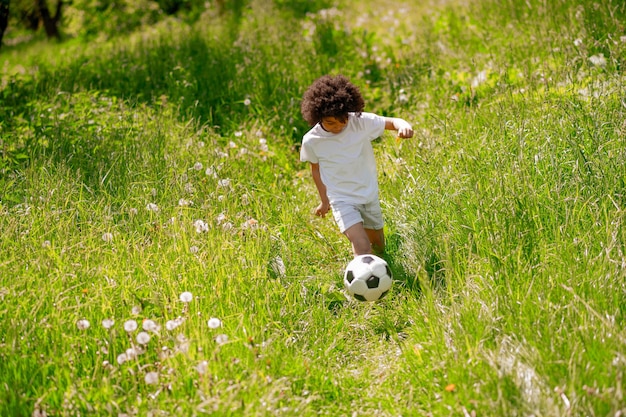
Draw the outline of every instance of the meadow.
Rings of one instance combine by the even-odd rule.
[[[55,44],[42,41],[0,49],[0,415],[5,416],[463,416],[626,416],[626,27],[626,6],[621,0],[381,1],[344,2],[303,15],[284,9],[285,1],[257,0],[233,15],[219,16],[210,9],[194,25],[172,18],[127,35]],[[376,303],[362,303],[346,296],[341,273],[351,258],[349,243],[330,219],[313,216],[318,197],[307,165],[299,162],[298,143],[308,128],[299,113],[300,98],[309,83],[324,73],[343,73],[362,89],[367,111],[404,118],[414,125],[415,138],[399,141],[389,132],[375,142],[390,264],[396,278],[390,295]]]

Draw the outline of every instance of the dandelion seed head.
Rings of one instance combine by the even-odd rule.
[[[112,242],[113,240],[113,234],[109,232],[107,232],[102,235],[102,240],[106,242]]]
[[[190,292],[184,292],[180,294],[180,300],[184,303],[188,303],[192,301],[193,297],[192,293]]]
[[[224,188],[226,188],[230,187],[231,184],[231,180],[227,178],[225,179],[220,179],[218,182],[218,186]]]
[[[136,316],[140,314],[142,310],[140,306],[133,306],[131,310],[131,314],[134,316]]]
[[[109,318],[102,320],[102,326],[106,329],[108,330],[109,329],[114,325],[114,320]]]
[[[243,103],[245,106],[249,106],[251,104],[251,100],[247,98],[243,101]]]
[[[145,383],[151,385],[157,384],[159,380],[159,375],[157,372],[151,371],[153,372],[148,372],[145,376]]]
[[[582,39],[578,38],[573,41],[575,42],[573,42],[576,47],[579,47],[583,45],[583,43]]]
[[[234,136],[237,137],[241,137],[243,134],[243,132],[241,131],[236,131],[235,133],[234,131]]]
[[[131,360],[137,358],[137,356],[141,353],[137,348],[133,347],[126,349],[125,353],[127,360]]]
[[[89,328],[90,327],[90,323],[89,321],[85,319],[82,319],[77,321],[77,326],[79,330],[85,330]]]
[[[194,165],[193,169],[197,171],[199,171],[203,169],[203,164],[200,162],[196,162]]]
[[[222,345],[228,342],[229,339],[227,335],[225,334],[220,334],[215,337],[215,340],[218,345]]]
[[[135,331],[138,327],[138,325],[136,321],[131,319],[126,321],[123,326],[125,331],[130,333],[131,332]]]
[[[132,216],[134,216],[138,214],[138,212],[137,208],[130,208],[129,210],[129,214]]]
[[[45,248],[49,247],[51,246],[51,242],[48,240],[44,240],[46,241],[42,242],[42,247]]]
[[[222,323],[220,319],[213,317],[211,317],[208,321],[208,327],[212,329],[216,329],[220,327],[221,327]]]
[[[141,344],[142,345],[146,345],[150,340],[151,336],[146,332],[139,332],[136,337],[137,343]]]
[[[602,53],[595,55],[589,57],[589,61],[595,66],[601,67],[605,67],[607,63],[606,59]]]
[[[195,254],[196,254],[200,251],[199,250],[198,246],[194,246],[196,245],[189,247],[190,253]]]
[[[159,328],[158,324],[154,321],[150,319],[147,319],[143,321],[142,326],[143,330],[151,332],[155,332],[159,330]]]
[[[196,230],[197,233],[207,232],[209,229],[208,224],[202,220],[199,219],[194,221],[194,226]]]
[[[155,212],[155,213],[159,211],[159,206],[154,203],[148,203],[146,206],[146,208],[148,211]]]
[[[208,362],[206,361],[202,361],[196,365],[196,369],[199,374],[202,375],[206,374],[206,373],[208,369]]]
[[[117,360],[118,364],[122,365],[124,363],[129,359],[125,353],[121,353],[121,354],[117,356]]]

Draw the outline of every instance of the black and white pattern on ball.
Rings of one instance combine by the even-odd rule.
[[[357,255],[347,266],[344,275],[344,283],[346,290],[358,300],[363,301],[375,301],[385,296],[391,288],[392,284],[392,273],[387,263],[381,258],[374,255],[369,254],[365,255]]]

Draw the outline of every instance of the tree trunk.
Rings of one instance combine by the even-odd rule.
[[[36,0],[36,5],[40,15],[48,38],[53,38],[60,39],[60,33],[58,29],[58,23],[60,19],[61,15],[62,4],[62,0],[58,1],[56,10],[54,16],[51,16],[50,12],[47,6],[46,0]]]
[[[0,0],[0,47],[2,46],[2,42],[3,36],[8,24],[9,10],[9,0]]]

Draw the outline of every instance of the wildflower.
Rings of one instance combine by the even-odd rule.
[[[202,170],[203,166],[204,165],[200,162],[196,162],[194,165],[194,170],[198,171]]]
[[[216,221],[218,225],[219,225],[224,222],[227,218],[225,214],[223,213],[221,213],[217,216]]]
[[[225,334],[220,334],[215,337],[215,340],[218,345],[222,345],[228,342],[229,337]]]
[[[243,132],[241,131],[236,131],[235,133],[234,131],[234,136],[237,137],[241,137],[243,134]]]
[[[251,104],[251,100],[247,98],[243,101],[243,103],[245,106],[249,106]]]
[[[166,329],[170,331],[174,330],[184,322],[184,318],[180,317],[177,318],[173,320],[169,320],[166,324]]]
[[[217,178],[217,174],[215,169],[212,165],[211,167],[209,167],[205,170],[205,174],[214,178]]]
[[[157,384],[159,379],[159,375],[157,372],[151,371],[153,372],[148,372],[145,376],[145,382],[150,385]]]
[[[146,332],[140,332],[139,334],[138,332],[136,339],[139,344],[143,345],[147,344],[150,340],[151,336]]]
[[[137,323],[136,321],[131,319],[131,320],[126,321],[123,326],[125,331],[130,333],[131,332],[135,331],[138,327]]]
[[[262,152],[268,152],[269,150],[269,148],[267,144],[267,140],[264,138],[260,138],[259,140],[260,148]]]
[[[231,180],[227,178],[225,179],[220,179],[218,182],[218,186],[224,188],[229,188],[231,183]]]
[[[242,229],[257,229],[259,225],[257,220],[253,218],[251,218],[242,224]]]
[[[220,327],[221,327],[222,323],[220,319],[213,317],[211,317],[208,321],[208,327],[212,329],[216,329]]]
[[[196,245],[190,247],[190,253],[195,254],[196,254],[200,251],[199,250],[198,246],[194,246]]]
[[[193,296],[191,292],[183,292],[180,296],[180,300],[184,303],[188,303],[193,300]]]
[[[90,327],[90,323],[89,321],[85,319],[78,320],[77,325],[77,326],[79,330],[85,330],[89,328]]]
[[[128,360],[127,355],[124,353],[121,354],[117,356],[117,360],[118,364],[122,365],[124,363]]]
[[[202,375],[206,374],[206,373],[208,369],[208,363],[207,361],[203,361],[198,364],[197,363],[196,369],[199,374]]]
[[[110,329],[114,324],[114,320],[112,319],[106,319],[102,320],[102,326],[106,329]]]
[[[607,62],[606,59],[602,53],[600,53],[600,54],[589,57],[589,61],[595,66],[602,67],[606,66]]]
[[[125,353],[127,360],[131,360],[135,358],[141,353],[137,348],[131,347],[126,350]]]
[[[155,212],[155,213],[159,211],[159,207],[156,204],[152,203],[148,203],[146,207],[147,210],[150,211]]]
[[[113,234],[109,232],[107,232],[102,235],[102,240],[106,242],[112,242],[113,240]]]
[[[194,222],[194,226],[195,228],[197,233],[207,232],[208,230],[208,224],[202,220],[197,220]]]
[[[133,308],[132,306],[131,313],[134,317],[135,316],[139,315],[141,312],[142,311],[140,306],[134,306]]]
[[[575,42],[573,42],[576,47],[579,47],[583,45],[583,43],[582,39],[578,38],[573,41]]]
[[[157,323],[150,319],[147,319],[143,321],[142,326],[143,330],[153,332],[157,332],[159,329],[159,325],[158,327]]]

